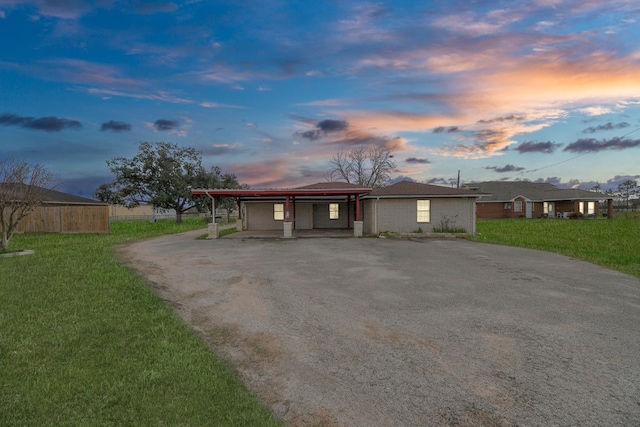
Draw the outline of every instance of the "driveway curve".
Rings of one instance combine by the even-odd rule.
[[[120,249],[119,256],[141,275],[211,347],[237,371],[244,381],[286,425],[365,426],[640,426],[640,281],[633,277],[552,253],[450,239],[403,240],[374,238],[266,240],[250,239],[195,240],[201,231],[131,244]]]

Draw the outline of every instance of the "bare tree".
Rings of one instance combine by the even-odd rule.
[[[390,179],[391,173],[396,169],[396,163],[392,160],[393,156],[389,148],[372,145],[356,147],[348,151],[340,150],[330,161],[330,168],[326,175],[328,182],[343,181],[371,188],[384,186]]]
[[[55,187],[58,183],[54,175],[39,164],[32,164],[11,159],[7,160],[0,160],[0,214],[2,233],[2,251],[7,251],[11,239],[20,221],[31,213],[42,204],[47,192]]]

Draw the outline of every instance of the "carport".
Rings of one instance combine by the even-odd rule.
[[[274,230],[281,230],[285,238],[294,237],[294,230],[339,229],[353,230],[353,235],[357,237],[362,236],[363,228],[360,198],[373,190],[346,183],[321,183],[298,188],[282,189],[194,189],[191,194],[211,197],[213,212],[221,197],[233,197],[238,205],[238,231],[247,230],[263,231]]]

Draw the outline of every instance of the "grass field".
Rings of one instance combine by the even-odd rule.
[[[111,235],[70,235],[48,234],[15,235],[10,249],[35,249],[35,255],[0,259],[0,425],[22,426],[47,425],[172,425],[269,426],[280,424],[198,338],[142,281],[114,258],[114,246],[131,241],[201,228],[207,227],[199,218],[179,225],[168,219],[153,224],[145,220],[113,222]],[[526,219],[478,221],[476,241],[526,247],[560,253],[640,277],[640,220],[630,219],[586,220]]]
[[[477,234],[472,240],[483,242],[531,248],[558,253],[620,271],[640,278],[640,219],[628,218],[577,220],[547,219],[517,219],[477,220]]]
[[[168,219],[153,224],[143,220],[113,222],[111,235],[70,235],[48,234],[15,235],[10,248],[35,249],[34,255],[0,259],[0,425],[20,426],[71,425],[93,425],[272,426],[280,424],[258,400],[249,393],[236,377],[160,299],[134,274],[114,258],[114,246],[129,241],[206,227],[200,218],[179,225]]]

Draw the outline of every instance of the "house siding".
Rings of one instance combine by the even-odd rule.
[[[329,219],[329,203],[313,203],[313,229],[325,229],[348,228],[348,207],[347,203],[339,203],[339,218],[334,220]]]
[[[273,203],[258,202],[260,203],[245,203],[246,229],[249,230],[283,230],[283,221],[279,220],[277,221],[273,219]]]
[[[448,218],[450,228],[463,228],[470,233],[475,233],[474,220],[474,198],[431,198],[426,196],[422,198],[400,199],[378,199],[376,208],[376,200],[369,199],[365,201],[363,210],[365,218],[364,227],[364,233],[371,234],[385,232],[411,233],[420,229],[424,232],[433,232],[434,227],[442,227]],[[417,200],[430,200],[430,222],[417,222]],[[375,223],[377,220],[377,228]]]
[[[295,222],[295,229],[300,230],[318,228],[316,229],[348,228],[348,207],[347,203],[339,203],[339,219],[335,220],[329,220],[329,203],[312,203],[296,202],[294,207],[292,202],[290,210],[291,220]],[[245,202],[246,230],[278,230],[283,229],[283,221],[277,221],[273,219],[273,207],[274,203],[285,203],[283,202]]]
[[[295,222],[294,227],[298,230],[313,229],[313,203],[296,203],[294,212],[295,212],[294,218]]]

